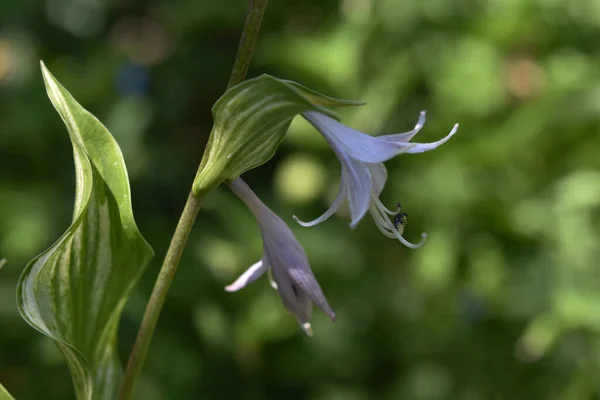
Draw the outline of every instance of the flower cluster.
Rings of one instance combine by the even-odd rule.
[[[425,111],[421,112],[415,127],[407,132],[374,137],[341,124],[332,112],[323,112],[323,105],[356,105],[358,104],[309,94],[304,90],[302,100],[318,104],[299,113],[304,118],[324,137],[341,164],[340,187],[331,207],[313,221],[305,222],[294,216],[295,220],[304,227],[314,226],[326,220],[339,210],[345,199],[349,205],[352,229],[369,212],[379,230],[387,237],[398,240],[407,247],[416,248],[423,246],[427,235],[422,233],[420,242],[416,244],[410,243],[402,236],[407,220],[407,214],[401,211],[401,203],[396,203],[396,210],[391,210],[384,205],[379,198],[387,179],[387,171],[383,163],[400,154],[414,154],[432,150],[447,142],[457,132],[458,124],[442,139],[431,143],[416,143],[411,141],[424,125],[426,117]],[[225,289],[230,292],[238,291],[268,271],[270,275],[271,286],[278,291],[285,308],[294,315],[306,333],[312,335],[310,323],[312,304],[316,304],[330,319],[335,320],[335,313],[329,305],[310,267],[304,250],[288,226],[256,196],[240,177],[229,180],[229,187],[248,207],[255,217],[260,227],[264,245],[262,258],[241,275],[237,280]],[[285,108],[290,101],[289,97],[278,106]],[[290,82],[285,81],[286,89],[290,88]],[[323,99],[331,100],[331,104],[325,104]]]

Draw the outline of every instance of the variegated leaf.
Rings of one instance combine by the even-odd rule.
[[[122,369],[117,355],[116,342],[119,319],[128,295],[153,255],[152,249],[139,232],[134,220],[127,172],[120,149],[108,130],[93,115],[83,108],[51,74],[42,63],[42,72],[49,97],[67,127],[74,153],[76,182],[74,213],[72,224],[52,246],[29,263],[20,277],[17,292],[18,307],[24,319],[33,327],[54,340],[65,358],[73,379],[77,399],[114,399],[122,376]]]
[[[14,400],[14,399],[10,394],[4,387],[0,382],[0,400]],[[0,260],[0,265],[1,267],[1,262],[4,260]]]

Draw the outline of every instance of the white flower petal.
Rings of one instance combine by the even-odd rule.
[[[366,165],[348,157],[347,168],[343,168],[343,173],[347,174],[348,183],[348,201],[351,217],[351,228],[355,228],[358,223],[364,216],[367,211],[368,211],[371,200],[372,181],[370,172]]]
[[[329,209],[325,211],[322,215],[315,219],[311,221],[307,222],[300,220],[297,216],[293,216],[294,220],[304,227],[309,227],[317,225],[323,222],[329,218],[337,212],[341,206],[346,196],[347,192],[347,178],[342,171],[340,182],[340,186],[337,195]]]
[[[323,135],[336,155],[342,166],[342,176],[341,180],[347,182],[346,189],[351,215],[351,222],[350,226],[354,228],[368,210],[371,198],[372,182],[371,175],[368,167],[363,163],[351,157],[346,148],[336,136],[328,135]],[[313,113],[316,115],[322,115],[318,113]]]
[[[449,134],[445,137],[435,142],[429,143],[413,143],[413,146],[406,151],[406,153],[411,154],[421,153],[432,150],[447,142],[457,131],[459,124],[455,124],[453,128]]]
[[[298,242],[294,242],[286,241],[286,243],[281,243],[276,247],[271,247],[265,248],[266,253],[266,258],[271,266],[273,278],[277,284],[278,290],[283,301],[285,308],[297,317],[301,323],[307,322],[310,318],[312,309],[311,306],[313,302],[327,314],[332,320],[335,319],[335,313],[329,305],[316,278],[311,269],[303,249]]]
[[[272,276],[284,306],[289,312],[298,317],[297,304],[297,296],[293,287],[293,283],[289,275],[286,270],[286,266],[280,264],[278,260],[274,260],[274,266],[271,270]]]
[[[368,163],[380,163],[388,160],[399,154],[406,152],[413,144],[396,141],[390,141],[382,139],[378,137],[374,137],[350,128],[327,116],[317,112],[309,111],[302,113],[303,117],[317,129],[326,139],[331,146],[333,140],[338,141],[338,145],[342,145],[345,152],[357,160]]]
[[[234,292],[239,290],[243,288],[250,283],[254,282],[257,279],[264,274],[265,271],[267,271],[268,267],[262,259],[247,269],[237,280],[230,285],[226,286],[225,290],[229,292]]]
[[[391,134],[379,136],[378,138],[390,141],[401,142],[409,142],[423,127],[426,120],[426,111],[421,111],[416,125],[415,125],[414,129],[405,133]]]
[[[309,321],[312,313],[312,302],[307,292],[295,282],[293,278],[289,273],[289,265],[284,265],[280,264],[280,260],[274,262],[274,266],[272,269],[272,275],[283,303],[285,309],[296,317],[301,325]],[[315,284],[319,287],[313,275],[311,281],[311,286]]]
[[[373,191],[378,198],[381,193],[384,187],[387,180],[388,175],[387,171],[385,167],[382,163],[378,163],[374,164],[366,164],[371,174],[372,179]]]

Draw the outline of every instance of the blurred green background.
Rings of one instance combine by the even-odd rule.
[[[417,141],[437,141],[458,121],[459,132],[449,143],[427,154],[399,157],[387,164],[391,176],[381,199],[391,207],[399,199],[410,216],[405,236],[415,242],[423,230],[430,234],[427,246],[414,251],[380,235],[368,216],[352,232],[344,211],[320,226],[306,230],[293,223],[293,213],[306,220],[323,212],[337,191],[340,166],[321,136],[302,121],[296,119],[274,160],[244,176],[264,201],[293,227],[338,318],[334,324],[315,309],[314,338],[306,338],[264,278],[239,293],[227,294],[222,288],[261,256],[261,240],[257,225],[242,203],[223,186],[210,195],[198,220],[159,323],[137,395],[138,399],[300,399],[323,400],[395,399],[425,400],[536,399],[576,400],[600,397],[600,0],[312,0],[288,1],[270,0],[249,77],[267,73],[298,82],[332,96],[366,101],[368,106],[342,113],[345,124],[375,134],[410,130],[423,108],[430,118]],[[10,260],[0,273],[0,381],[19,399],[73,399],[70,375],[54,345],[23,322],[14,304],[16,280],[26,262],[57,239],[70,224],[74,191],[72,150],[66,131],[46,97],[37,61],[41,58],[67,89],[109,127],[124,152],[130,175],[137,223],[158,254],[126,306],[120,329],[120,349],[124,361],[130,349],[157,271],[184,203],[211,127],[210,107],[225,89],[245,16],[246,2],[230,0],[117,1],[113,0],[0,0],[0,256]]]

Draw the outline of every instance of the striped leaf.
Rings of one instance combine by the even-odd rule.
[[[334,113],[326,107],[339,106],[356,106],[364,103],[336,99],[320,94],[293,82],[279,79],[265,74],[257,78],[245,81],[229,89],[215,104],[212,109],[214,124],[193,188],[195,194],[200,196],[225,181],[231,181],[246,171],[263,164],[271,158],[282,141],[293,118],[304,111],[316,111],[335,117]]]
[[[65,358],[73,379],[77,399],[114,399],[122,376],[122,369],[117,356],[116,342],[119,319],[127,297],[153,255],[152,249],[139,232],[133,217],[127,172],[120,149],[108,130],[90,113],[83,108],[51,74],[42,63],[42,72],[49,98],[67,127],[74,153],[76,183],[73,221],[67,230],[51,247],[31,261],[20,276],[17,291],[17,302],[21,315],[31,326],[54,340]]]
[[[14,399],[10,394],[3,386],[0,382],[0,400],[14,400]]]
[[[14,399],[10,394],[4,387],[0,382],[0,400],[14,400]],[[0,270],[6,263],[6,259],[0,258]]]

